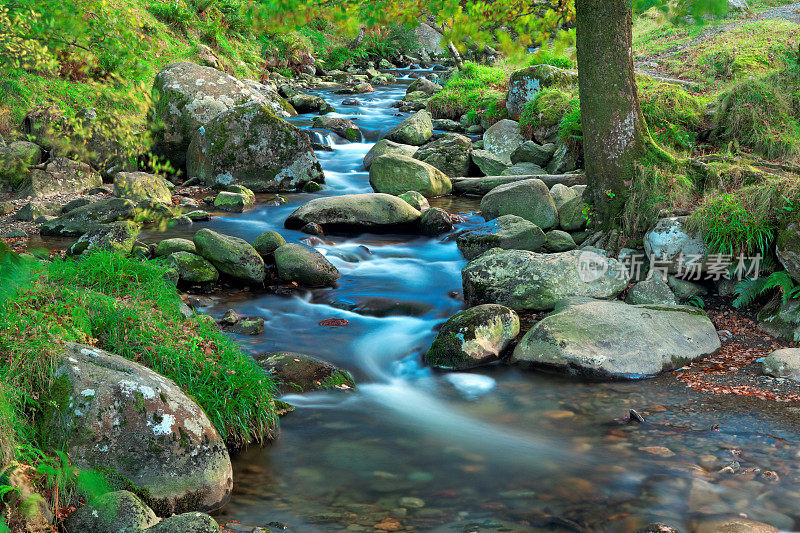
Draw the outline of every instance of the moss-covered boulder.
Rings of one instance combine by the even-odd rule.
[[[533,101],[537,94],[543,89],[551,87],[564,87],[577,84],[578,73],[549,65],[535,65],[513,73],[510,78],[508,95],[506,101],[506,107],[510,116],[515,119],[520,117],[524,110],[527,103]]]
[[[406,156],[394,154],[388,154],[376,158],[372,163],[370,170],[370,184],[376,192],[398,195],[411,190],[416,191],[427,197],[433,197],[448,194],[452,191],[452,184],[450,180],[443,172],[428,164]]]
[[[533,163],[517,163],[505,169],[501,175],[506,176],[530,176],[543,175],[547,173],[543,168]]]
[[[470,175],[472,142],[468,137],[454,133],[446,133],[431,142],[419,148],[413,157],[438,169],[449,177],[462,177]]]
[[[374,160],[381,155],[392,154],[405,155],[403,156],[413,157],[420,147],[396,143],[386,139],[382,139],[376,142],[364,158],[363,162],[366,169],[369,170]]]
[[[292,213],[285,222],[285,227],[289,229],[299,229],[309,223],[316,223],[327,229],[387,231],[402,231],[416,226],[421,213],[406,202],[396,196],[377,193],[369,193],[321,198],[311,200]]]
[[[420,146],[428,142],[433,135],[433,126],[431,114],[424,110],[421,110],[403,121],[385,135],[385,139],[398,143],[415,146]]]
[[[503,305],[483,304],[458,313],[445,322],[424,358],[428,365],[438,368],[452,370],[466,370],[499,360],[501,354],[517,336],[520,330],[520,322],[517,313]]]
[[[211,510],[219,508],[228,500],[232,487],[232,468],[225,443],[199,406],[182,392],[175,383],[143,366],[116,355],[88,346],[68,343],[56,373],[57,382],[65,384],[66,393],[60,404],[59,418],[52,420],[51,433],[56,441],[66,442],[71,462],[79,468],[109,469],[128,481],[136,492],[158,515],[165,516],[191,510]]]
[[[129,199],[137,203],[144,200],[148,200],[159,203],[166,204],[171,204],[172,200],[172,194],[164,179],[159,176],[143,172],[120,172],[114,175],[114,196]]]
[[[176,270],[179,280],[187,283],[196,284],[204,284],[217,282],[219,274],[216,268],[208,261],[199,255],[186,251],[176,251],[169,255],[166,263]]]
[[[285,393],[300,392],[308,392],[333,389],[346,390],[355,390],[356,385],[351,375],[346,371],[340,369],[329,363],[308,355],[290,352],[274,352],[256,356],[257,363],[263,368],[271,372],[278,379],[280,390]]]
[[[221,211],[241,213],[248,209],[254,208],[254,198],[250,195],[226,191],[222,191],[214,198],[214,207]]]
[[[60,214],[63,207],[62,203],[43,200],[38,200],[34,199],[27,203],[15,213],[14,217],[16,220],[29,221],[33,221],[43,216],[55,216]]]
[[[323,116],[317,116],[312,121],[312,127],[328,130],[345,139],[352,142],[359,142],[362,138],[362,134],[360,129],[351,119],[338,118]]]
[[[776,255],[781,264],[788,273],[796,280],[800,280],[800,227],[797,222],[793,222],[777,232],[777,237],[775,243],[775,249]]]
[[[335,108],[325,101],[322,97],[315,95],[301,93],[297,93],[289,97],[289,103],[300,113],[316,113],[323,115],[333,112],[335,112]]]
[[[483,197],[480,206],[483,217],[487,220],[491,220],[500,216],[510,214],[518,216],[532,222],[544,230],[557,226],[559,222],[557,209],[546,185],[540,179],[530,179],[498,186]]]
[[[164,239],[157,244],[154,251],[154,255],[157,257],[166,257],[176,252],[183,252],[196,253],[196,248],[194,242],[190,240],[182,238],[172,238],[168,239]]]
[[[429,96],[437,93],[442,90],[442,86],[435,83],[423,77],[421,77],[412,82],[407,89],[406,93],[407,95],[415,92],[422,92]]]
[[[210,516],[204,513],[192,512],[172,516],[164,519],[156,525],[146,530],[149,533],[219,533],[221,528],[219,524]]]
[[[30,196],[39,198],[57,195],[79,193],[102,185],[102,177],[87,164],[61,157],[57,157],[51,160],[46,164],[44,169],[34,169],[29,171],[16,194],[19,199]]]
[[[301,285],[312,287],[321,287],[333,285],[340,277],[339,271],[320,253],[306,246],[298,244],[286,244],[274,250],[274,255],[278,276],[281,280],[289,282],[296,282]]]
[[[184,167],[188,147],[193,136],[198,129],[222,113],[236,106],[249,102],[257,102],[271,109],[269,99],[237,79],[216,69],[187,62],[179,62],[168,65],[156,75],[153,88],[155,104],[152,114],[155,141],[153,149],[154,153],[164,156],[178,168]]]
[[[478,168],[484,176],[497,176],[502,175],[509,166],[509,163],[491,152],[480,149],[478,150],[473,150],[471,154],[472,161]]]
[[[676,305],[678,302],[672,291],[660,275],[654,275],[649,279],[636,283],[628,290],[626,302],[632,305],[652,304],[655,305]]]
[[[309,136],[298,128],[277,117],[264,105],[257,102],[232,108],[220,114],[195,132],[187,153],[187,174],[191,177],[196,177],[207,184],[242,185],[256,192],[294,191],[311,181],[320,182],[324,181],[322,169],[313,151]]]
[[[130,221],[122,221],[109,224],[104,224],[80,237],[75,243],[68,248],[69,255],[76,255],[85,254],[97,251],[107,251],[127,255],[131,253],[139,233],[140,229],[137,223]]]
[[[542,229],[531,222],[515,215],[503,215],[486,223],[461,233],[457,237],[456,241],[459,249],[466,259],[471,260],[494,248],[517,250],[540,251],[546,240],[545,234]]]
[[[796,381],[800,381],[800,349],[796,348],[777,349],[764,359],[762,363],[762,370],[765,375],[781,378],[787,378]]]
[[[558,301],[573,296],[607,299],[616,297],[627,287],[629,273],[618,261],[592,252],[575,250],[561,253],[543,254],[527,251],[493,249],[470,262],[462,271],[463,290],[465,301],[472,306],[485,303],[497,303],[519,311],[526,310],[544,311],[553,309]]]
[[[595,380],[619,380],[652,377],[664,371],[671,370],[716,352],[721,346],[719,337],[713,324],[702,310],[690,307],[661,305],[629,305],[621,302],[580,299],[561,303],[556,311],[535,325],[521,340],[514,351],[512,361],[524,365]]]
[[[574,250],[577,246],[574,240],[570,234],[564,231],[558,230],[550,230],[546,235],[545,249],[551,252],[562,252]]]
[[[541,145],[533,141],[524,141],[511,155],[511,163],[515,165],[519,163],[532,163],[543,168],[547,166],[556,151],[556,145],[551,143],[549,144]]]
[[[559,209],[566,203],[574,198],[580,196],[577,191],[563,184],[558,183],[551,187],[550,192],[557,209]]]
[[[136,495],[128,491],[123,490],[104,494],[71,513],[64,522],[64,528],[67,533],[91,532],[96,533],[138,532],[157,524],[159,520],[153,511]]]
[[[43,223],[40,228],[40,234],[50,236],[79,236],[97,229],[102,225],[124,220],[129,220],[134,217],[136,210],[136,204],[129,200],[121,198],[106,198],[74,209],[56,218]]]
[[[483,136],[484,149],[492,153],[508,164],[511,164],[511,155],[522,145],[525,140],[521,133],[519,123],[508,119],[504,119],[499,121],[486,130]]]
[[[252,80],[244,79],[243,83],[264,97],[266,105],[272,110],[275,115],[281,118],[286,118],[298,115],[297,110],[286,100],[280,96],[276,87],[272,84],[265,84]]]
[[[580,231],[586,227],[588,216],[587,218],[588,207],[581,197],[576,196],[562,205],[558,210],[559,225],[563,230],[571,232]]]
[[[6,181],[14,188],[18,187],[24,180],[31,165],[36,165],[41,162],[42,150],[39,146],[31,142],[23,141],[12,142],[12,143],[0,145],[0,182]]]
[[[428,209],[423,212],[419,222],[421,234],[429,236],[438,236],[450,232],[453,227],[452,219],[448,212],[441,208],[434,207]]]
[[[790,299],[785,302],[779,299],[769,302],[758,314],[759,327],[772,335],[791,342],[800,342],[800,300],[794,299]]]
[[[212,263],[216,269],[223,273],[246,282],[250,282],[258,284],[264,281],[266,274],[264,261],[255,249],[248,243],[242,239],[218,233],[206,228],[195,233],[193,240],[198,254]]]
[[[275,231],[267,231],[260,234],[253,243],[253,246],[258,253],[263,256],[272,254],[280,247],[286,244],[285,238]]]
[[[408,191],[408,192],[398,195],[399,198],[405,201],[410,205],[421,212],[429,208],[430,206],[428,201],[425,196],[416,191]]]

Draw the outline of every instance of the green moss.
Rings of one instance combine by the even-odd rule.
[[[580,119],[580,107],[577,92],[566,89],[549,88],[541,91],[532,101],[527,103],[520,119],[520,125],[524,135],[528,138],[532,138],[534,131],[542,131],[557,130],[560,138],[567,140],[573,138],[579,138],[583,135]]]
[[[640,103],[642,111],[652,135],[656,141],[663,145],[685,150],[692,148],[702,125],[703,106],[699,97],[676,85],[651,81],[645,78],[640,78],[638,84]]]
[[[505,100],[507,92],[507,77],[503,70],[479,65],[472,63],[466,63],[462,69],[451,76],[444,86],[443,90],[432,97],[428,102],[428,110],[437,118],[446,118],[457,120],[463,115],[472,114],[476,117],[484,117],[490,120],[498,120],[506,115]]]

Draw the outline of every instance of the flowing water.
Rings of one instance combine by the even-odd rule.
[[[256,525],[282,521],[292,531],[375,531],[374,526],[419,531],[632,531],[652,521],[665,521],[684,530],[697,514],[742,513],[789,530],[800,515],[800,475],[798,471],[796,410],[728,398],[715,399],[688,390],[672,376],[636,383],[586,384],[500,366],[469,373],[434,373],[420,362],[439,324],[462,308],[460,271],[465,264],[454,243],[446,238],[369,234],[354,236],[329,236],[318,248],[343,274],[337,288],[276,294],[233,292],[215,296],[203,311],[219,317],[229,308],[267,321],[264,335],[238,339],[257,352],[286,350],[316,355],[352,372],[360,386],[356,393],[329,392],[284,398],[298,409],[282,419],[280,437],[266,448],[252,447],[234,457],[235,483],[234,497],[218,518]],[[333,146],[333,152],[318,152],[326,177],[325,195],[372,192],[361,161],[376,139],[404,118],[390,105],[404,95],[408,78],[367,95],[345,96],[319,91],[344,117],[355,119],[365,136],[362,143],[349,143],[323,131],[317,137]],[[319,195],[290,194],[285,205],[266,205],[240,215],[221,215],[203,226],[250,240],[269,228],[280,232],[292,243],[309,237],[283,228],[284,219],[299,205]],[[432,204],[466,216],[455,230],[479,223],[476,200],[434,199]],[[619,421],[632,407],[647,416],[647,425],[628,425]],[[317,323],[330,317],[347,319],[347,327],[323,327]],[[299,127],[310,127],[311,115],[291,119]],[[717,473],[729,464],[738,475]],[[342,100],[356,98],[361,105],[344,106]]]

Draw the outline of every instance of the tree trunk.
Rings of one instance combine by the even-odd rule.
[[[654,145],[646,126],[639,103],[633,64],[632,35],[632,12],[630,0],[576,0],[577,49],[584,155],[589,191],[598,216],[606,228],[617,225],[617,218],[623,210],[628,191],[634,179],[636,162],[645,157]]]

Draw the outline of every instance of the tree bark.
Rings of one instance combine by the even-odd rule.
[[[584,155],[588,187],[597,215],[606,227],[617,226],[617,218],[623,210],[628,191],[634,179],[636,163],[645,157],[654,146],[640,108],[634,72],[632,41],[632,12],[630,0],[576,0],[577,49]]]

